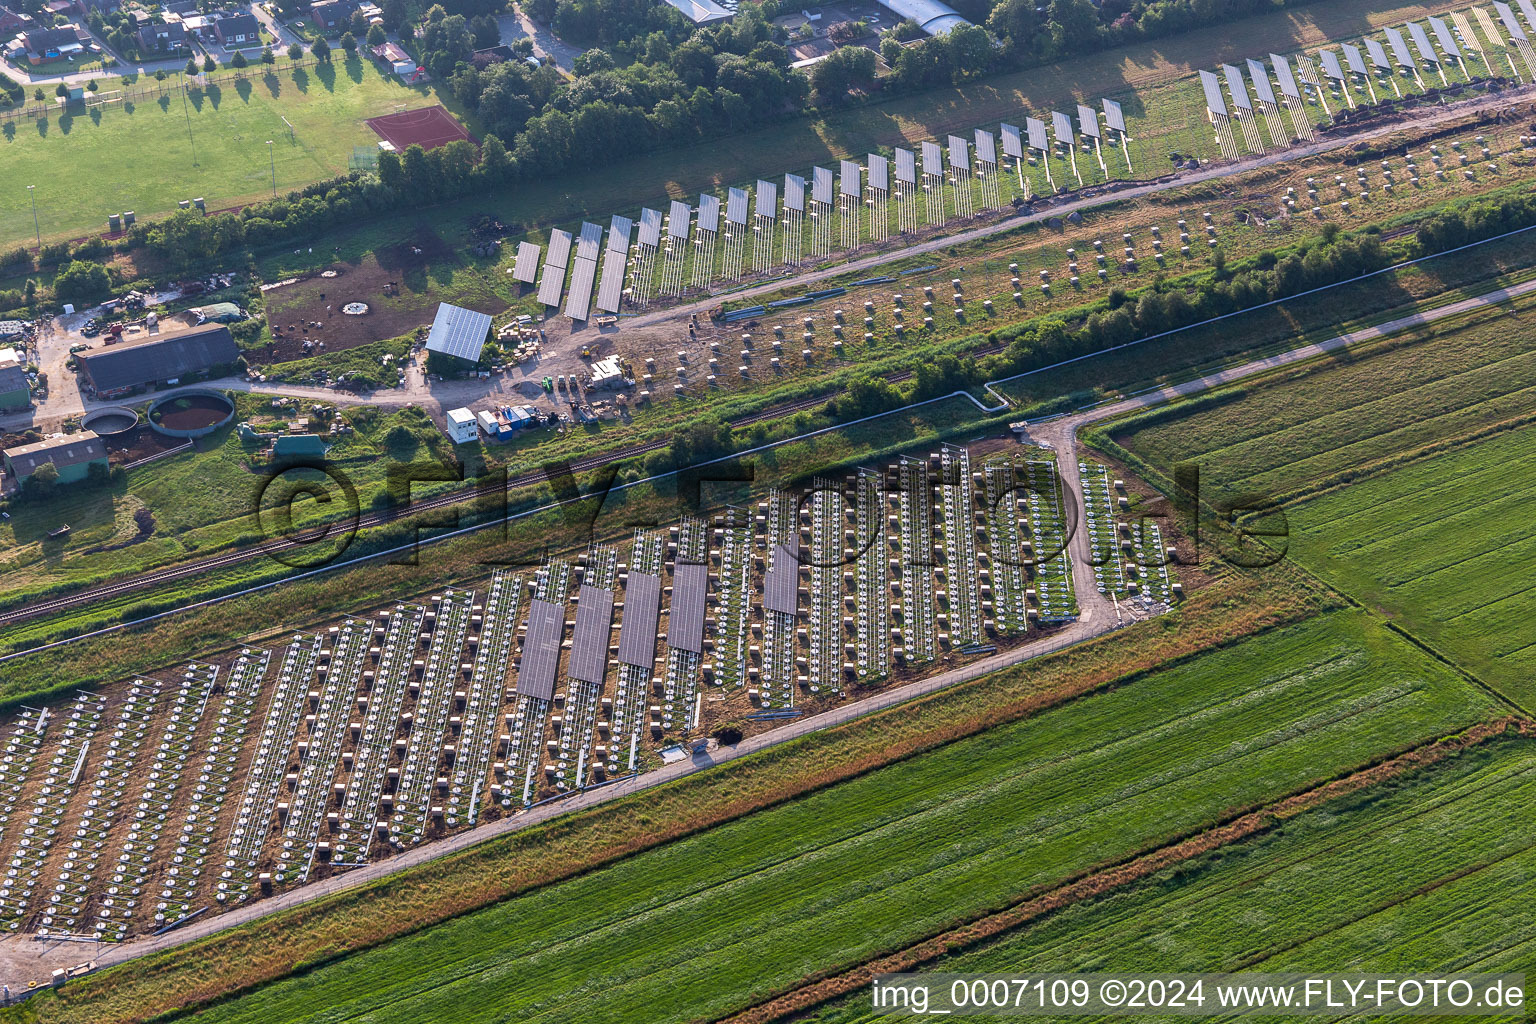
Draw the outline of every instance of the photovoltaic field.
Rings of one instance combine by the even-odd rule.
[[[1114,688],[906,760],[793,801],[268,986],[202,1012],[198,1018],[216,1021],[323,1020],[689,1020],[742,1007],[829,965],[855,963],[1045,886],[1192,832],[1246,809],[1486,717],[1492,703],[1455,674],[1358,612],[1341,610],[1158,671],[1127,677]]]
[[[1115,441],[1160,473],[1183,459],[1200,463],[1203,499],[1219,500],[1223,493],[1262,492],[1283,501],[1290,534],[1289,553],[1303,565],[1369,606],[1383,611],[1527,709],[1536,697],[1536,649],[1527,626],[1536,614],[1536,542],[1529,529],[1529,478],[1536,469],[1536,354],[1527,343],[1535,316],[1529,307],[1490,311],[1464,327],[1430,335],[1364,358],[1320,363],[1272,383],[1232,392],[1228,400],[1161,412],[1132,421],[1114,432]]]

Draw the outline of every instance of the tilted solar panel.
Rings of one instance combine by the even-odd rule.
[[[659,211],[643,207],[641,214],[638,241],[641,246],[659,247],[662,222],[662,215]]]
[[[1437,17],[1429,17],[1429,22],[1442,50],[1452,57],[1460,58],[1462,55],[1454,34],[1443,20]]]
[[[1366,38],[1364,42],[1367,53],[1370,57],[1373,64],[1382,71],[1390,71],[1393,66],[1381,42],[1373,38]]]
[[[1440,61],[1440,57],[1421,25],[1416,22],[1409,22],[1406,26],[1414,45],[1427,65],[1437,65]]]
[[[941,177],[943,173],[943,160],[941,148],[935,142],[923,142],[921,146],[922,162],[922,171],[925,176],[936,176]]]
[[[759,179],[757,185],[755,212],[758,217],[765,218],[771,221],[776,219],[777,213],[777,187],[774,183]]]
[[[769,567],[765,573],[763,582],[764,588],[763,607],[769,611],[792,615],[796,614],[798,607],[799,562],[798,545],[790,544],[780,544],[775,546]]]
[[[1043,152],[1049,150],[1049,145],[1044,121],[1038,118],[1026,117],[1026,132],[1028,140],[1029,148]]]
[[[553,696],[559,654],[564,632],[564,606],[535,598],[530,603],[527,631],[515,686],[517,693],[549,701]]]
[[[1346,43],[1340,46],[1344,54],[1346,63],[1350,70],[1357,74],[1364,75],[1368,74],[1368,70],[1359,48],[1353,45]]]
[[[1340,82],[1345,81],[1345,75],[1339,62],[1337,54],[1330,50],[1322,50],[1319,54],[1326,76]]]
[[[1243,78],[1241,70],[1233,65],[1223,65],[1223,70],[1234,104],[1241,109],[1253,109]]]
[[[1064,113],[1057,111],[1051,113],[1053,132],[1058,143],[1069,147],[1073,145],[1074,137],[1071,119]]]
[[[1219,79],[1211,72],[1201,68],[1199,75],[1207,107],[1212,113],[1225,116],[1228,112],[1224,97],[1223,98]]]
[[[1271,53],[1270,58],[1271,64],[1274,69],[1282,94],[1289,97],[1299,99],[1300,93],[1287,59],[1279,55]]]
[[[612,251],[627,252],[630,238],[633,228],[633,222],[629,218],[618,215],[612,215],[607,244],[607,248]]]
[[[707,566],[701,563],[687,563],[679,561],[675,565],[673,571],[673,590],[667,639],[670,647],[702,654],[708,577]]]
[[[1001,126],[1002,148],[1005,156],[1016,159],[1023,159],[1023,149],[1020,128],[1004,122]]]
[[[1406,68],[1413,69],[1416,65],[1408,49],[1403,36],[1396,29],[1388,27],[1385,31],[1388,41],[1394,55],[1400,64]]]
[[[839,193],[857,200],[862,196],[862,185],[861,168],[855,162],[843,159],[840,163],[839,180]]]
[[[805,207],[806,183],[803,177],[786,173],[784,185],[784,208],[789,211],[803,212]]]
[[[1504,25],[1506,30],[1514,40],[1527,40],[1526,35],[1509,5],[1501,0],[1494,0],[1494,7]]]
[[[832,205],[834,188],[833,174],[830,169],[817,166],[813,168],[812,185],[812,198],[814,202]]]
[[[998,163],[995,139],[991,133],[981,129],[974,129],[974,138],[977,162],[995,165]]]
[[[1122,107],[1119,102],[1109,99],[1102,99],[1102,105],[1106,121],[1110,128],[1123,134],[1126,130]]]
[[[1088,137],[1100,138],[1100,130],[1097,113],[1093,108],[1080,104],[1076,106],[1078,121],[1078,127],[1081,134]]]
[[[697,230],[718,233],[722,206],[718,197],[710,194],[701,194],[698,213],[696,219]]]
[[[635,666],[650,671],[654,665],[661,593],[661,579],[655,574],[630,572],[625,584],[623,617],[621,621],[618,659],[621,663]]]
[[[898,148],[895,152],[895,173],[898,183],[916,184],[916,164],[915,155],[912,151]]]
[[[692,210],[688,204],[675,200],[670,203],[668,226],[668,232],[669,236],[680,241],[686,241],[689,236]]]
[[[744,190],[734,187],[729,189],[726,207],[726,219],[729,224],[740,225],[745,225],[748,211],[748,193]]]
[[[613,591],[584,584],[580,587],[572,643],[567,672],[569,678],[601,685],[606,675],[611,634],[614,598]]]
[[[520,282],[530,284],[534,283],[537,277],[541,248],[536,244],[523,241],[519,243],[518,253],[514,267],[514,278]]]
[[[966,173],[970,172],[970,160],[969,147],[965,140],[951,134],[947,139],[949,162],[952,169]]]
[[[1261,102],[1272,106],[1277,104],[1277,99],[1268,75],[1268,71],[1263,63],[1250,58],[1247,62],[1249,76],[1253,83],[1255,92]]]
[[[884,192],[888,192],[890,187],[889,162],[884,156],[877,154],[869,154],[868,159],[869,187],[873,190]]]

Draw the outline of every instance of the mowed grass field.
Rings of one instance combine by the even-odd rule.
[[[180,200],[204,197],[210,211],[271,197],[274,164],[279,193],[346,172],[354,146],[377,146],[377,137],[363,120],[393,111],[397,105],[423,106],[438,102],[430,87],[405,85],[359,57],[344,59],[340,51],[330,65],[293,69],[281,64],[269,71],[258,64],[247,69],[248,78],[194,90],[184,98],[181,90],[147,77],[124,87],[130,98],[77,114],[51,114],[47,119],[0,122],[0,173],[16,190],[0,204],[0,248],[32,240],[34,228],[25,185],[35,185],[39,226],[44,238],[107,231],[107,215],[132,209],[141,220],[174,212]],[[291,141],[283,116],[295,126]],[[266,140],[274,142],[270,163]],[[104,94],[117,86],[104,83]]]
[[[206,1021],[331,1020],[425,1021],[686,1020],[727,1012],[821,970],[906,944],[956,919],[1007,904],[1024,894],[1179,836],[1486,716],[1492,703],[1456,675],[1358,611],[1344,610],[1271,631],[1239,645],[1202,654],[1015,723],[998,727],[715,828],[214,1005],[197,1016]]]
[[[1234,400],[1186,414],[1169,409],[1114,432],[1114,440],[1160,473],[1183,459],[1200,463],[1203,498],[1219,500],[1221,493],[1262,492],[1287,503],[1291,556],[1358,599],[1394,617],[1527,709],[1536,701],[1536,650],[1527,625],[1536,614],[1536,543],[1529,529],[1529,477],[1536,469],[1536,354],[1528,343],[1536,311],[1525,305],[1490,310],[1459,329],[1448,329],[1369,356],[1322,362],[1272,383],[1233,393]]]
[[[925,970],[981,973],[1295,971],[1486,973],[1528,970],[1536,950],[1536,836],[1529,827],[1529,809],[1536,796],[1536,749],[1529,740],[1498,740],[1386,787],[1372,789],[1302,814],[1279,828],[1091,903],[1080,904],[983,947],[934,961]],[[892,1018],[872,1013],[868,996],[861,994],[805,1018],[829,1024]]]

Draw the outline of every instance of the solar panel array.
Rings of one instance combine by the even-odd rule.
[[[1404,39],[1400,32],[1393,28],[1387,27],[1385,31],[1388,41],[1394,55],[1402,66],[1413,70],[1415,65]]]
[[[546,260],[538,292],[538,301],[547,306],[558,306],[564,286],[564,281],[572,243],[572,237],[570,233],[561,229],[552,230],[549,245],[546,252]]]
[[[1536,28],[1536,4],[1532,4],[1532,0],[1517,0],[1518,5],[1533,28]]]
[[[947,141],[950,165],[952,169],[965,173],[970,173],[970,157],[968,145],[964,139],[953,135],[949,135]]]
[[[1362,75],[1368,74],[1368,70],[1358,47],[1345,43],[1342,47],[1347,65],[1352,72]]]
[[[804,212],[805,208],[806,180],[801,176],[792,174],[786,174],[784,186],[784,207],[786,211]]]
[[[1337,54],[1330,50],[1322,50],[1319,54],[1326,76],[1341,82],[1345,81],[1345,75],[1339,62]]]
[[[701,194],[698,214],[696,220],[697,230],[715,233],[719,231],[719,224],[721,215],[722,205],[718,197],[708,194]]]
[[[1421,25],[1416,22],[1409,22],[1406,26],[1414,45],[1427,65],[1434,65],[1440,62],[1439,56]]]
[[[996,165],[998,162],[995,139],[991,132],[980,129],[975,129],[974,136],[977,160],[981,163]]]
[[[1066,114],[1054,110],[1051,114],[1054,135],[1058,142],[1069,147],[1073,145],[1073,132],[1071,120]]]
[[[518,253],[514,266],[514,279],[523,283],[532,284],[536,282],[541,252],[541,247],[534,243],[523,241],[519,243]]]
[[[530,601],[527,631],[515,686],[517,693],[544,700],[552,699],[564,629],[564,606],[540,599]]]
[[[862,186],[861,169],[857,163],[843,159],[840,163],[839,184],[839,190],[842,195],[857,199],[861,198],[862,192]]]
[[[870,154],[868,158],[869,186],[873,191],[888,192],[890,187],[889,161],[883,156],[876,154]],[[802,196],[803,194],[803,181],[802,183]]]
[[[1271,53],[1270,60],[1283,95],[1300,100],[1301,96],[1288,62],[1284,57]]]
[[[1429,17],[1429,22],[1432,29],[1443,50],[1452,57],[1460,58],[1462,55],[1454,35],[1444,21],[1437,17]]]
[[[634,224],[629,218],[616,215],[611,218],[606,255],[604,259],[596,304],[600,310],[615,314],[621,306],[629,243]]]
[[[640,245],[654,248],[659,246],[662,223],[662,215],[658,210],[643,208],[641,212],[640,225],[638,240]]]
[[[834,178],[833,173],[829,168],[813,167],[812,182],[812,200],[817,203],[829,204],[833,203],[834,185]]]
[[[673,571],[673,592],[670,608],[667,641],[670,647],[702,654],[708,577],[707,565],[699,563],[677,562]]]
[[[584,221],[576,247],[576,257],[565,312],[570,319],[585,320],[590,312],[593,287],[597,272],[597,261],[603,237],[603,230],[599,225]]]
[[[1023,148],[1020,128],[1014,125],[1003,123],[1001,127],[1002,147],[1005,156],[1016,159],[1023,159]]]
[[[758,179],[757,186],[755,210],[757,216],[771,221],[776,219],[777,211],[777,187],[774,183]]]
[[[1505,27],[1513,39],[1519,41],[1528,39],[1526,35],[1508,4],[1498,0],[1494,0],[1494,7]]]
[[[726,207],[726,223],[740,226],[746,224],[748,207],[748,195],[746,191],[738,188],[729,188]]]
[[[670,204],[668,224],[668,233],[670,237],[679,241],[685,241],[689,238],[691,217],[691,207],[687,204],[673,199]]]
[[[1201,68],[1199,75],[1208,110],[1215,114],[1226,116],[1228,111],[1221,89],[1219,79],[1211,72]]]
[[[603,230],[599,225],[588,222],[584,222],[581,229],[580,235],[576,243],[576,255],[578,259],[596,260],[599,254],[603,236]]]
[[[624,664],[637,666],[648,671],[654,667],[661,594],[661,579],[653,573],[630,572],[625,585],[623,617],[621,621],[618,660]]]
[[[1252,110],[1252,105],[1243,78],[1241,70],[1235,66],[1227,64],[1222,67],[1234,103],[1238,108]]]
[[[943,160],[941,148],[934,142],[925,141],[921,144],[922,170],[925,176],[943,177]]]
[[[585,321],[590,313],[593,286],[596,278],[597,266],[596,261],[578,256],[574,264],[571,277],[571,284],[565,307],[565,314],[572,319]]]
[[[916,163],[914,153],[910,150],[898,148],[895,152],[895,168],[896,178],[898,182],[909,184],[916,184]]]
[[[1273,105],[1278,105],[1278,101],[1269,78],[1267,70],[1262,62],[1249,58],[1247,62],[1249,75],[1253,83],[1255,92],[1262,103]]]
[[[1095,139],[1100,138],[1100,131],[1097,114],[1093,108],[1079,104],[1077,108],[1078,124],[1081,134]]]
[[[614,599],[612,590],[583,584],[579,591],[572,646],[567,673],[571,678],[590,683],[601,684],[606,676]]]
[[[1026,131],[1029,148],[1043,152],[1050,148],[1046,133],[1046,127],[1042,119],[1026,117]]]
[[[1111,129],[1123,134],[1127,132],[1122,108],[1118,101],[1103,99],[1102,104],[1106,122]]]
[[[798,612],[799,558],[797,544],[780,544],[775,546],[771,564],[763,576],[763,607],[769,611],[792,615]]]
[[[1364,41],[1367,52],[1375,66],[1382,71],[1390,71],[1392,66],[1388,56],[1380,41],[1373,38],[1366,38]]]

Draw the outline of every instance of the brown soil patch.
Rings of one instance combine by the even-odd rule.
[[[428,265],[454,259],[452,251],[433,231],[422,229],[406,241],[352,263],[337,263],[295,284],[272,290],[266,296],[266,313],[273,340],[267,347],[248,352],[252,362],[267,364],[297,360],[326,351],[339,351],[402,335],[431,321],[439,301],[415,285]],[[367,303],[369,312],[356,316],[344,314],[341,307],[350,302]]]

